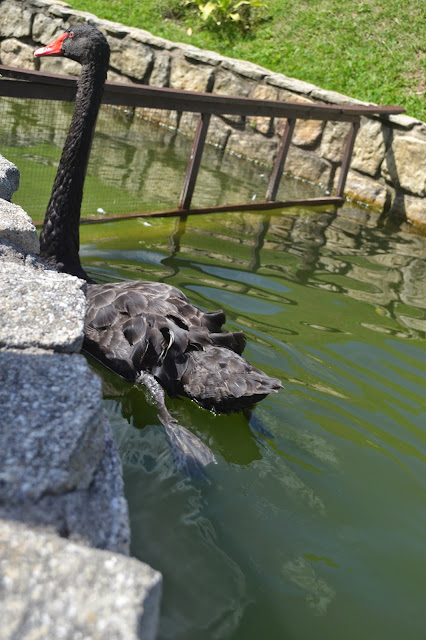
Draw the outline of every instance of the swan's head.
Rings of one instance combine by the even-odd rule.
[[[78,24],[66,31],[52,43],[44,47],[37,49],[34,53],[34,57],[49,56],[63,56],[84,64],[94,61],[108,61],[110,49],[107,41],[104,35],[97,29],[90,25],[82,24]]]

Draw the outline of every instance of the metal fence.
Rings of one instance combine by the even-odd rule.
[[[96,137],[91,158],[97,165],[98,178],[103,172],[104,196],[107,190],[114,191],[116,181],[118,189],[124,183],[116,179],[122,163],[114,152],[114,141],[121,137],[131,143],[137,161],[137,149],[146,150],[146,132],[141,132],[140,118],[133,118],[133,109],[137,107],[199,114],[192,146],[188,151],[189,159],[185,167],[178,167],[182,177],[180,193],[176,195],[174,207],[169,200],[162,202],[155,198],[147,204],[147,209],[140,212],[136,201],[125,217],[140,215],[164,216],[215,211],[271,209],[299,205],[342,204],[345,184],[357,132],[363,115],[389,115],[403,112],[403,108],[359,105],[334,105],[270,101],[127,84],[106,82],[102,104],[109,105],[120,105],[121,110],[102,109],[98,121],[98,138],[104,136],[104,144],[108,148],[96,148]],[[210,118],[214,115],[258,116],[287,118],[287,122],[273,167],[265,188],[265,196],[255,201],[232,203],[206,203],[202,206],[192,207],[192,200],[201,164]],[[0,66],[0,95],[3,108],[18,115],[9,131],[5,125],[7,118],[2,118],[0,151],[14,161],[13,146],[24,149],[30,139],[36,147],[53,143],[54,153],[40,156],[42,162],[47,162],[54,173],[56,149],[59,156],[71,114],[70,103],[75,97],[76,78]],[[351,123],[343,154],[338,185],[335,193],[329,196],[277,199],[286,159],[297,119],[330,120]],[[138,188],[149,189],[146,180],[133,189],[137,198]],[[31,99],[31,107],[19,105],[19,100]],[[165,185],[170,195],[170,183],[166,177]],[[20,169],[26,154],[20,156]],[[156,194],[162,191],[160,185],[156,185]],[[103,210],[103,204],[95,208]],[[83,216],[87,213],[83,207]],[[31,137],[27,137],[30,129]]]

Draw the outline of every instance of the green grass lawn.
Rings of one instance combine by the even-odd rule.
[[[325,89],[333,90],[363,100],[403,106],[411,116],[426,120],[426,0],[264,0],[266,7],[255,10],[256,23],[249,33],[230,35],[220,26],[215,31],[207,30],[192,8],[182,7],[183,0],[67,0],[73,8],[92,12],[100,17],[145,29],[156,35],[175,41],[191,43],[202,48],[211,49],[228,56],[249,60],[277,72],[313,83]],[[186,33],[191,26],[192,36]]]

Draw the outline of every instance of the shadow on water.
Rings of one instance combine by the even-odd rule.
[[[81,227],[81,256],[85,267],[97,282],[125,279],[166,281],[182,289],[194,303],[206,310],[225,309],[229,330],[243,329],[248,339],[246,357],[256,365],[283,381],[286,389],[262,401],[249,415],[215,416],[185,399],[168,399],[170,413],[212,449],[219,464],[208,467],[208,481],[184,478],[174,470],[167,438],[143,389],[129,384],[94,363],[104,383],[105,403],[121,454],[132,526],[132,553],[164,573],[164,591],[159,638],[163,640],[282,639],[373,640],[415,640],[424,636],[425,527],[426,402],[423,395],[426,376],[426,240],[404,227],[397,231],[366,210],[347,205],[340,210],[296,210],[263,214],[247,212],[172,220],[133,220]],[[175,206],[191,141],[166,129],[138,122],[121,113],[119,131],[107,136],[110,120],[101,114],[86,196],[85,215],[95,214],[98,207],[110,213]],[[264,192],[267,180],[260,166],[240,161],[207,148],[194,204],[244,201]],[[26,118],[15,120],[3,153],[17,163],[23,173],[21,203],[35,215],[35,191],[26,188],[26,168],[45,165],[48,185],[66,125],[59,125],[60,109],[52,130],[45,127],[52,115],[30,113],[34,140],[29,146]],[[282,197],[316,195],[315,187],[284,180]],[[29,178],[43,197],[51,188]],[[18,107],[8,102],[11,115]]]

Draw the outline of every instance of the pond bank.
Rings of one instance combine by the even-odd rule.
[[[109,423],[102,407],[102,385],[81,354],[86,304],[83,281],[47,268],[37,256],[39,245],[35,228],[25,211],[8,201],[19,185],[19,173],[16,167],[0,156],[0,272],[1,276],[0,377],[0,402],[2,418],[0,432],[0,558],[4,578],[3,617],[0,638],[31,637],[35,632],[53,638],[59,625],[70,636],[79,630],[85,638],[103,638],[107,634],[124,640],[140,637],[155,639],[161,589],[161,575],[146,564],[128,557],[130,536],[127,503],[124,497],[121,463]]]
[[[157,86],[251,97],[261,99],[337,104],[364,104],[347,96],[324,90],[311,84],[275,73],[246,61],[232,59],[182,43],[174,43],[154,36],[146,31],[99,19],[92,14],[74,10],[63,2],[50,3],[45,0],[5,0],[0,7],[0,60],[2,64],[62,73],[79,73],[79,66],[71,61],[57,58],[34,60],[33,49],[50,41],[61,31],[78,22],[88,22],[95,25],[105,33],[111,46],[110,80],[141,83]],[[419,226],[426,226],[426,178],[424,168],[426,153],[426,124],[413,118],[404,115],[398,116],[362,118],[344,194],[350,199],[369,205],[381,213],[397,218],[404,218]],[[338,182],[343,147],[347,132],[347,123],[308,121],[298,121],[286,165],[288,173],[331,190]],[[270,165],[274,159],[286,120],[281,118],[225,118],[213,117],[209,129],[209,141],[224,150]],[[177,128],[192,135],[197,115],[137,108],[135,113]]]

